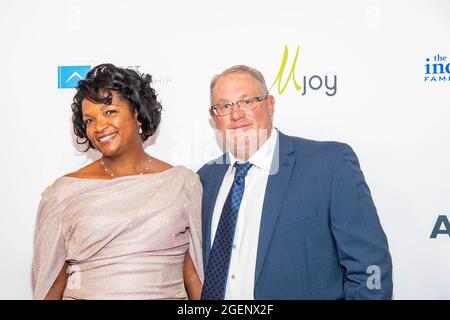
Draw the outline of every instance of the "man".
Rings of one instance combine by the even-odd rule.
[[[318,142],[285,135],[272,126],[275,103],[260,72],[247,66],[233,66],[214,78],[211,83],[211,116],[227,147],[228,153],[199,169],[203,189],[202,222],[205,271],[202,299],[390,299],[392,294],[392,267],[387,240],[379,221],[376,210],[355,153],[348,145],[335,142]]]

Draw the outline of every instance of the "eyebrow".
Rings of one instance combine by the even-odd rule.
[[[236,101],[238,101],[245,98],[250,97],[248,94],[242,94],[241,97],[240,95]],[[221,100],[217,101],[217,103],[228,103],[229,100],[223,99],[219,99]]]
[[[101,104],[100,109],[101,107],[101,110],[105,109],[107,107],[116,107],[115,105],[111,104],[109,105]],[[93,117],[88,113],[84,113],[83,111],[82,116],[83,117]]]

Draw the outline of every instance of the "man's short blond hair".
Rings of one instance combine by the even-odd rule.
[[[210,100],[213,105],[213,91],[217,81],[222,77],[226,75],[236,73],[247,74],[257,80],[260,85],[263,96],[269,93],[267,87],[265,80],[261,72],[254,68],[244,65],[235,65],[223,71],[222,73],[215,75],[211,81],[210,88]]]

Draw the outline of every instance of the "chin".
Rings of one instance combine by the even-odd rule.
[[[107,147],[97,147],[97,149],[103,156],[108,158],[109,157],[114,157],[117,153],[117,149],[114,148],[114,149]]]
[[[253,141],[257,141],[260,134],[257,129],[256,129],[248,127],[244,128],[241,128],[233,130],[230,130],[227,134],[227,140],[232,140],[236,143],[241,143],[245,141],[245,143],[248,143]]]
[[[255,153],[259,149],[258,140],[255,136],[242,135],[238,136],[235,135],[226,141],[227,150],[231,151],[236,157],[240,159],[247,158],[247,155],[251,155]]]

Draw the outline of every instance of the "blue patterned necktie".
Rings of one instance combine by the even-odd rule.
[[[245,186],[245,177],[252,165],[249,161],[242,164],[234,163],[235,171],[234,180],[225,202],[218,225],[205,274],[205,278],[201,298],[203,300],[223,300],[225,295],[225,291],[228,274],[237,218]]]

